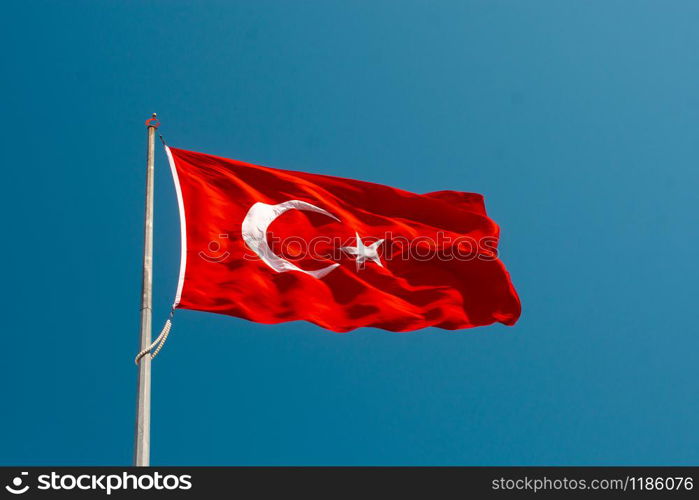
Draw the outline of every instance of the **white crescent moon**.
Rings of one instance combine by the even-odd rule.
[[[306,202],[298,200],[291,200],[274,205],[257,202],[251,206],[242,223],[242,235],[243,239],[250,249],[254,251],[267,265],[277,272],[298,271],[314,277],[318,279],[322,278],[340,265],[336,263],[317,270],[305,270],[282,258],[273,252],[268,245],[266,236],[268,228],[275,219],[287,211],[294,209],[319,213],[340,221],[335,216],[323,209]]]

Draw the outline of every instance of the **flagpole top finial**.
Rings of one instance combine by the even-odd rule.
[[[157,119],[157,115],[156,113],[152,113],[152,118],[149,119],[145,121],[145,125],[148,127],[152,127],[157,128],[159,127],[160,123]]]

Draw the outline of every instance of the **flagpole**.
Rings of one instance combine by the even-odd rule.
[[[142,287],[140,317],[140,350],[146,349],[151,345],[152,299],[153,217],[154,167],[154,154],[155,134],[158,123],[154,112],[152,118],[146,121],[147,131],[147,147],[144,240],[142,275]],[[136,422],[135,429],[134,458],[133,462],[135,466],[149,466],[150,444],[150,411],[151,389],[151,355],[141,357],[139,363]]]

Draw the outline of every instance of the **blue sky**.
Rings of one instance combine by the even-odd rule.
[[[271,166],[357,178],[421,192],[449,189],[484,193],[489,212],[502,228],[501,255],[521,296],[524,314],[516,327],[495,326],[457,332],[432,330],[400,335],[366,328],[343,336],[306,324],[260,325],[229,317],[179,310],[170,339],[153,366],[152,464],[454,464],[481,465],[696,464],[699,460],[696,309],[699,139],[699,7],[695,2],[567,1],[264,1],[228,2],[6,2],[0,32],[3,47],[2,109],[3,181],[0,186],[4,233],[0,253],[4,266],[0,297],[5,311],[0,337],[4,405],[0,417],[0,464],[130,464],[135,403],[145,146],[144,120],[155,110],[162,119],[161,131],[171,145]],[[163,150],[156,150],[155,326],[162,325],[175,292],[179,257],[179,235],[176,201]]]

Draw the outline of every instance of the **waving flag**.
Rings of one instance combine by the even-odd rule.
[[[487,216],[482,195],[451,191],[417,194],[386,186],[336,177],[275,169],[168,147],[167,151],[178,195],[182,233],[182,258],[175,307],[225,314],[267,324],[301,319],[341,333],[360,327],[375,327],[393,331],[407,331],[432,326],[447,329],[460,329],[499,322],[512,326],[520,315],[520,302],[507,272],[497,256],[499,227]]]

